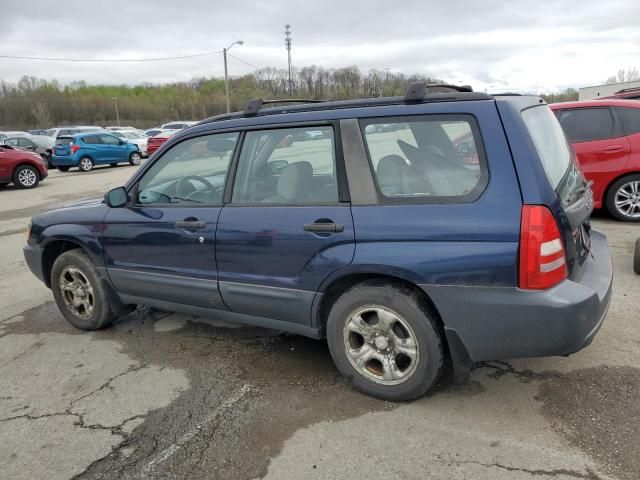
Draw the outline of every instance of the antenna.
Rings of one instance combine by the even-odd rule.
[[[291,55],[291,47],[292,43],[291,34],[291,28],[290,24],[285,24],[285,43],[288,55],[288,82],[289,96],[292,96],[292,76]]]

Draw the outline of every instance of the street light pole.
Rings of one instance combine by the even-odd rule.
[[[115,109],[117,120],[117,125],[120,126],[120,121],[117,102],[117,97],[113,97],[112,99],[114,102]]]
[[[234,42],[226,48],[223,48],[224,68],[225,89],[226,107],[226,112],[230,114],[230,99],[229,88],[228,75],[227,56],[227,52],[235,45],[242,45],[244,41],[240,40]]]
[[[291,28],[290,24],[285,24],[285,44],[287,49],[288,57],[288,84],[289,96],[292,96],[292,78],[291,55],[291,47],[292,43],[291,34]]]

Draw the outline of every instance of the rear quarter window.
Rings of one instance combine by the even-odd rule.
[[[545,105],[541,105],[522,110],[522,116],[538,153],[540,160],[553,188],[556,189],[565,175],[569,167],[572,163],[572,153],[562,128],[551,110]]]
[[[415,117],[378,118],[362,121],[361,125],[377,189],[383,200],[388,203],[458,203],[474,201],[484,190],[488,181],[488,171],[479,131],[475,120],[471,115],[427,115]]]

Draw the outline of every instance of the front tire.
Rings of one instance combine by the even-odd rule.
[[[51,273],[51,286],[56,303],[60,311],[67,321],[78,329],[91,331],[107,327],[115,320],[116,316],[112,308],[115,303],[106,281],[99,276],[92,261],[81,249],[64,252],[54,262]]]
[[[64,172],[65,172],[69,171],[70,167],[68,166],[58,166],[56,167],[59,171]]]
[[[332,357],[338,369],[355,388],[371,396],[390,401],[404,401],[416,398],[426,393],[440,377],[444,360],[444,349],[435,314],[415,293],[408,289],[382,282],[369,282],[355,286],[343,294],[332,306],[327,323],[327,340]]]
[[[135,166],[140,164],[141,160],[141,156],[139,152],[132,152],[129,157],[129,161],[130,165]]]
[[[29,189],[33,188],[37,186],[40,180],[39,173],[35,168],[29,165],[21,165],[14,171],[13,176],[13,182],[16,187],[22,189]]]
[[[640,174],[632,174],[619,179],[609,187],[605,201],[608,211],[616,218],[623,221],[632,222],[640,222]]]
[[[87,157],[82,157],[79,162],[79,169],[84,172],[88,172],[92,170],[94,166],[93,160],[91,158]]]

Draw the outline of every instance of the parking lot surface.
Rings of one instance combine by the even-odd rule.
[[[252,479],[335,479],[340,478],[399,479],[636,479],[640,477],[640,277],[632,273],[632,251],[640,226],[620,223],[599,215],[592,223],[608,235],[615,266],[614,295],[608,319],[590,347],[570,357],[491,362],[476,365],[466,385],[442,384],[430,395],[408,404],[385,403],[355,392],[335,370],[325,343],[273,331],[141,308],[121,319],[113,328],[93,333],[79,332],[66,323],[53,303],[51,293],[28,270],[23,259],[24,229],[32,215],[77,200],[100,196],[108,189],[123,184],[135,167],[121,166],[86,173],[54,171],[36,190],[0,189],[0,470],[2,479],[96,479]]]

